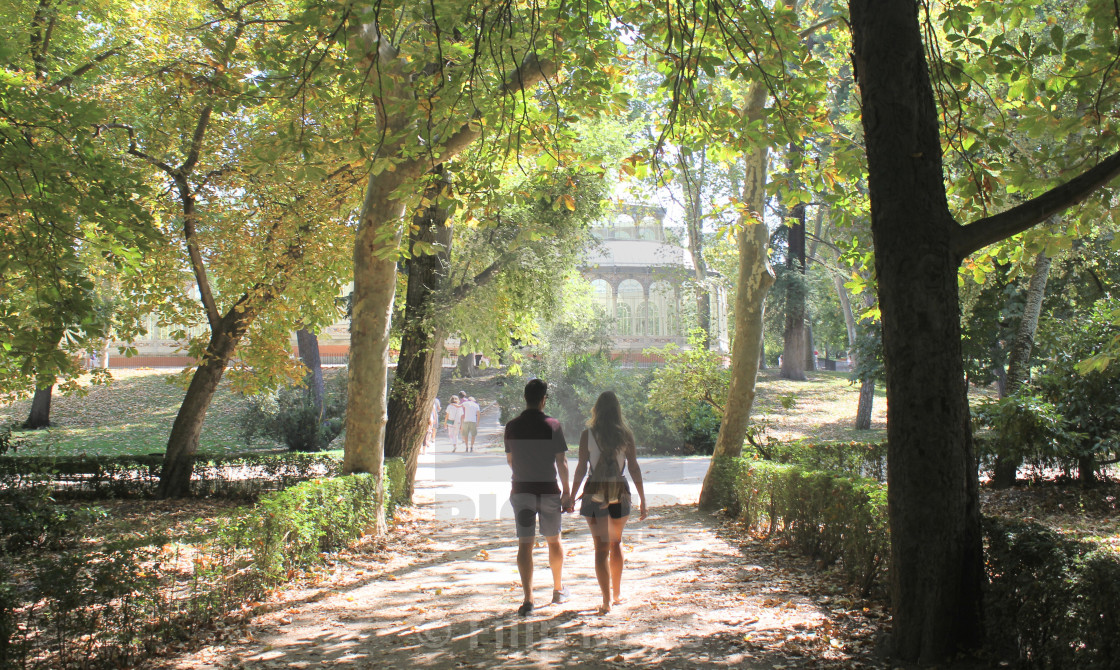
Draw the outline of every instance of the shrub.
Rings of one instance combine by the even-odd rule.
[[[713,464],[720,487],[719,499],[749,526],[760,529],[765,525],[767,534],[784,537],[800,550],[825,565],[839,563],[848,580],[865,595],[869,594],[886,568],[889,557],[889,543],[885,486],[877,481],[844,477],[829,472],[806,470],[794,465],[742,459],[720,459]]]
[[[770,442],[766,449],[771,460],[780,463],[797,465],[808,470],[822,470],[852,477],[870,478],[879,481],[885,481],[887,448],[886,442],[838,442],[832,441],[818,442],[799,440],[792,442]]]
[[[301,569],[323,562],[325,552],[337,550],[370,530],[376,522],[377,514],[375,479],[368,475],[352,475],[343,477],[308,481],[281,491],[262,496],[257,505],[230,518],[221,528],[218,544],[222,553],[239,554],[242,549],[249,551],[252,559],[243,567],[260,576],[254,581],[262,587],[282,582],[295,570]],[[387,490],[391,490],[392,484],[388,482]]]
[[[162,453],[141,456],[93,457],[0,457],[0,487],[12,489],[42,486],[53,488],[53,496],[71,498],[150,497],[156,489],[163,460]],[[332,476],[341,473],[341,462],[331,456],[293,453],[287,454],[249,453],[216,455],[196,454],[191,484],[192,495],[204,495],[252,498],[264,491],[280,489],[315,477]]]
[[[309,481],[262,497],[258,504],[230,511],[210,543],[187,549],[190,559],[186,578],[176,568],[162,569],[164,561],[181,567],[178,550],[166,555],[165,538],[144,538],[97,547],[67,541],[65,549],[36,556],[0,554],[0,667],[127,667],[153,652],[168,636],[188,637],[195,626],[213,626],[213,619],[244,610],[243,603],[327,560],[329,552],[340,550],[366,533],[377,520],[376,487],[368,474]],[[400,489],[392,473],[401,470],[396,464],[387,467],[386,491]],[[17,584],[11,567],[18,564],[21,575]],[[387,515],[392,509],[392,496],[387,496]]]
[[[985,593],[985,611],[989,643],[995,652],[1026,667],[1039,668],[1120,668],[1120,556],[1110,549],[1098,549],[1090,543],[1069,540],[1038,524],[992,518],[985,518],[988,587]]]
[[[274,392],[251,396],[239,419],[241,435],[248,447],[256,436],[263,436],[285,445],[290,451],[305,452],[315,452],[323,450],[340,434],[344,426],[345,406],[345,394],[336,388],[325,397],[321,415],[308,388],[283,388]]]

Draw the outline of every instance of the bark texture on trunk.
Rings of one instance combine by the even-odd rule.
[[[868,430],[871,428],[875,387],[875,380],[870,378],[866,378],[861,381],[855,424],[856,430]]]
[[[1017,331],[1015,340],[1011,347],[1006,375],[1006,390],[1008,394],[1014,393],[1025,383],[1029,382],[1030,359],[1051,264],[1051,259],[1043,252],[1038,252],[1035,261],[1035,267],[1030,280],[1024,309]],[[995,488],[1008,488],[1015,484],[1020,463],[1019,458],[997,457],[994,469],[992,483]]]
[[[428,198],[433,204],[415,215],[409,239],[412,251],[405,264],[407,281],[400,353],[388,404],[388,419],[385,442],[385,458],[405,458],[407,477],[403,494],[411,501],[420,446],[427,432],[432,404],[438,393],[445,336],[445,331],[434,322],[436,298],[447,285],[453,227],[447,224],[448,212],[437,205],[439,192],[446,182],[434,181]],[[438,253],[419,253],[418,248],[438,248]]]
[[[797,204],[791,213],[788,228],[788,252],[786,260],[787,272],[797,275],[798,282],[792,280],[787,283],[783,354],[780,374],[780,378],[798,381],[806,381],[805,368],[806,335],[805,326],[805,288],[804,284],[806,243],[805,232],[805,208],[803,204]]]
[[[957,226],[949,211],[945,197],[938,119],[925,59],[916,1],[884,3],[869,0],[850,1],[855,71],[860,90],[868,159],[872,226],[882,322],[888,398],[888,500],[891,540],[891,593],[894,622],[891,644],[893,655],[902,660],[936,664],[979,645],[982,636],[981,599],[983,564],[978,497],[977,463],[973,454],[961,352],[957,271],[960,260],[954,245]]]
[[[21,426],[26,429],[40,429],[50,427],[50,413],[53,390],[53,385],[48,386],[37,388],[33,396],[30,412],[28,417]]]
[[[307,386],[312,398],[320,421],[323,419],[325,390],[318,339],[314,332],[304,329],[296,331],[298,352],[300,359],[308,370],[307,377]]]
[[[384,434],[387,417],[387,381],[391,316],[396,284],[397,255],[402,231],[403,204],[391,196],[399,183],[383,174],[369,178],[355,243],[354,258],[354,285],[351,332],[350,362],[348,368],[348,400],[343,468],[344,473],[369,473],[382,480]]]
[[[732,343],[730,370],[731,376],[727,400],[712,458],[712,465],[720,458],[738,457],[741,453],[753,406],[763,331],[763,312],[766,293],[774,282],[774,274],[768,259],[769,232],[763,218],[768,147],[757,146],[746,156],[745,165],[743,202],[749,205],[755,220],[743,219],[737,237],[739,260],[739,279],[735,297],[735,337]],[[755,81],[749,90],[746,105],[748,122],[760,119],[766,98],[766,87]],[[701,508],[710,509],[719,499],[718,483],[713,476],[715,468],[710,466],[705,478],[699,502]]]
[[[161,498],[180,498],[189,496],[193,464],[206,414],[228,363],[255,315],[252,311],[237,311],[236,306],[226,314],[212,334],[206,353],[192,378],[171,430],[161,472],[157,495]]]

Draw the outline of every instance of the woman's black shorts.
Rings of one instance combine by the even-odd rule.
[[[581,496],[580,515],[586,517],[619,519],[631,515],[631,497],[629,494],[629,486],[627,485],[626,492],[621,501],[617,503],[606,505],[592,501],[590,495],[586,494]]]

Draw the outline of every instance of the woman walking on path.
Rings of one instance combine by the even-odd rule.
[[[449,438],[452,444],[452,453],[456,452],[459,440],[461,429],[461,422],[463,415],[463,410],[462,406],[459,402],[458,396],[452,394],[446,412],[445,428],[447,428]]]
[[[593,408],[588,427],[581,435],[573,488],[581,502],[580,514],[586,518],[594,540],[596,577],[602,593],[603,603],[598,609],[599,614],[607,614],[613,605],[621,604],[621,578],[624,561],[621,542],[623,530],[631,511],[631,496],[624,469],[628,467],[639,497],[640,520],[644,520],[648,513],[640,467],[637,461],[634,436],[623,417],[617,396],[610,390],[599,395]],[[580,484],[584,484],[582,496],[578,496]]]

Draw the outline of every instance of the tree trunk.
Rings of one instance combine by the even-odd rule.
[[[1006,393],[1014,393],[1025,383],[1029,381],[1029,368],[1031,353],[1043,302],[1051,260],[1043,251],[1036,255],[1035,267],[1029,283],[1026,301],[1015,339],[1011,348],[1006,376]],[[1015,484],[1020,460],[1016,458],[999,456],[994,467],[992,483],[995,488],[1007,488]]]
[[[53,384],[49,386],[37,388],[34,394],[29,415],[22,427],[26,429],[38,429],[50,427],[50,412],[53,389]]]
[[[804,324],[805,341],[804,358],[804,368],[806,372],[816,370],[816,361],[814,339],[811,323],[807,318]]]
[[[475,362],[475,354],[468,351],[461,345],[459,351],[456,365],[456,369],[459,376],[463,378],[473,378],[474,374],[477,369]]]
[[[935,664],[978,646],[982,636],[981,603],[983,558],[979,511],[977,464],[973,454],[960,342],[960,316],[957,272],[960,260],[954,236],[959,227],[950,214],[945,195],[938,118],[922,44],[917,2],[850,1],[854,66],[859,84],[868,159],[872,227],[882,320],[888,403],[888,501],[891,543],[892,653],[901,660]]]
[[[707,282],[708,271],[703,252],[703,234],[702,227],[703,217],[701,196],[706,175],[706,150],[702,149],[699,156],[700,164],[698,174],[694,174],[684,155],[679,155],[679,167],[684,178],[685,194],[685,211],[688,249],[693,265],[697,319],[698,326],[702,332],[702,348],[709,349],[712,342],[711,313],[711,297]]]
[[[407,279],[401,346],[397,367],[388,401],[388,419],[385,442],[385,458],[404,458],[407,465],[407,478],[404,490],[405,498],[411,501],[420,447],[428,429],[431,409],[439,389],[445,333],[442,327],[434,323],[436,297],[447,285],[453,227],[447,224],[448,211],[438,207],[439,191],[447,184],[443,179],[433,182],[426,199],[434,203],[415,215],[409,239],[412,251],[405,264]],[[421,253],[417,248],[417,242],[421,248],[435,246],[437,253]]]
[[[296,331],[298,352],[300,359],[308,370],[306,382],[319,418],[320,423],[323,419],[325,390],[318,339],[314,333],[304,328]]]
[[[805,354],[806,346],[805,315],[805,208],[803,204],[797,204],[791,213],[788,236],[788,251],[786,261],[787,272],[797,274],[797,281],[790,280],[787,285],[784,343],[780,378],[798,381],[805,381]]]
[[[1046,289],[1051,260],[1044,252],[1039,252],[1036,257],[1034,270],[1029,283],[1026,301],[1014,343],[1011,348],[1007,373],[1008,393],[1015,393],[1021,385],[1029,381],[1030,359]]]
[[[765,338],[760,342],[759,351],[759,369],[764,370],[768,368],[766,360]]]
[[[855,422],[855,428],[858,430],[867,430],[871,429],[875,382],[874,378],[863,378],[861,382]]]
[[[246,309],[239,312],[236,306],[228,311],[212,334],[207,350],[202,361],[194,374],[173,424],[163,462],[157,496],[161,498],[182,498],[190,495],[190,482],[199,439],[208,409],[224,373],[225,369],[237,346],[255,316],[255,311]]]
[[[354,282],[350,361],[348,368],[348,399],[343,469],[345,473],[371,473],[378,481],[378,503],[383,507],[383,451],[385,426],[387,421],[387,382],[391,317],[395,291],[398,249],[402,232],[404,204],[391,196],[401,182],[383,173],[369,178],[359,223],[354,252]],[[384,526],[383,520],[378,523],[379,532]]]
[[[833,273],[832,276],[833,281],[841,307],[841,311],[844,317],[846,330],[848,341],[848,356],[854,367],[854,351],[857,336],[856,321],[843,279],[840,275]]]
[[[710,466],[705,478],[699,501],[701,508],[711,509],[722,495],[713,474],[717,460],[741,455],[753,405],[763,331],[763,312],[766,293],[774,282],[774,275],[768,260],[769,232],[764,222],[765,190],[768,150],[766,146],[756,145],[745,158],[743,202],[750,206],[751,216],[741,218],[737,237],[739,260],[739,277],[735,299],[735,335],[732,345],[728,396]],[[764,84],[756,82],[751,84],[746,103],[747,121],[751,123],[760,120],[767,95]]]
[[[112,336],[110,335],[103,340],[100,352],[99,367],[106,370],[110,369],[110,361]]]

